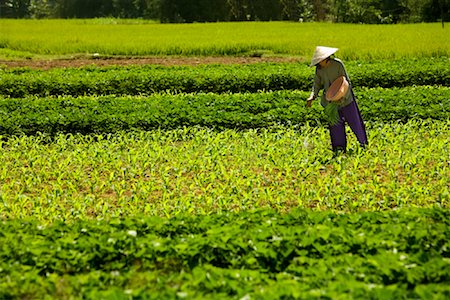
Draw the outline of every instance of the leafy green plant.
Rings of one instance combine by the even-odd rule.
[[[328,103],[324,108],[324,113],[326,121],[332,126],[337,124],[339,122],[340,118],[338,110],[339,109],[339,105],[336,103],[335,103],[331,102],[333,103]]]

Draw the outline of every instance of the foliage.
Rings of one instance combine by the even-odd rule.
[[[329,104],[325,106],[324,111],[325,120],[326,120],[328,124],[332,125],[336,125],[340,120],[339,112],[338,111],[339,107],[337,103],[327,103]]]
[[[11,220],[0,224],[0,276],[0,298],[67,298],[86,299],[135,297],[150,299],[215,299],[219,298],[240,299],[247,298],[268,299],[291,298],[299,299],[352,298],[390,299],[395,298],[446,298],[450,296],[449,281],[450,217],[449,210],[436,209],[408,209],[386,212],[369,212],[354,214],[339,214],[331,212],[314,212],[298,209],[284,215],[270,210],[259,210],[236,214],[228,213],[206,216],[181,215],[168,219],[139,216],[109,220],[44,223],[34,220]]]
[[[449,20],[448,10],[450,6],[448,0],[416,0],[412,1],[398,0],[393,1],[377,0],[364,1],[358,0],[329,0],[325,1],[303,0],[239,0],[213,0],[135,0],[131,1],[103,0],[92,1],[82,0],[5,0],[0,3],[0,17],[24,18],[22,17],[45,18],[90,18],[110,16],[121,18],[151,18],[166,22],[204,22],[227,21],[268,21],[272,20],[315,21],[331,20],[340,22],[363,23],[383,23],[436,21],[440,19]]]
[[[156,94],[149,96],[133,96],[65,97],[31,97],[18,99],[0,98],[0,115],[5,117],[0,118],[0,134],[6,135],[43,133],[53,135],[57,133],[110,133],[125,130],[148,130],[162,128],[167,129],[188,126],[204,126],[219,129],[231,128],[242,129],[268,127],[280,124],[303,124],[308,123],[312,125],[328,124],[329,120],[322,113],[322,108],[317,105],[312,109],[305,108],[305,100],[308,96],[308,92],[286,91],[272,92],[225,94],[199,93],[193,94]],[[450,115],[450,88],[434,86],[385,89],[356,89],[359,105],[365,120],[372,121],[405,121],[419,118],[424,119],[447,120]]]
[[[16,69],[6,69],[0,70],[0,94],[11,97],[25,97],[31,95],[43,96],[56,95],[106,95],[110,94],[121,95],[147,95],[160,92],[183,93],[236,93],[284,90],[310,90],[312,84],[314,71],[305,64],[295,63],[262,63],[246,65],[206,65],[193,67],[185,66],[169,67],[155,66],[105,67],[65,68],[48,70]],[[436,58],[388,61],[388,60],[363,63],[351,61],[345,64],[354,87],[401,87],[415,85],[448,85],[450,81],[450,74],[448,70],[449,58]]]
[[[264,208],[286,211],[298,207],[346,212],[389,210],[410,207],[450,207],[450,198],[448,181],[450,120],[430,121],[411,120],[404,124],[393,122],[384,124],[367,122],[369,145],[366,149],[360,149],[355,138],[349,134],[348,154],[334,157],[329,144],[328,128],[308,126],[286,126],[238,131],[227,129],[218,131],[199,127],[94,135],[69,134],[3,137],[1,143],[0,164],[0,218],[7,220],[32,218],[47,221],[134,216],[138,214],[173,216],[183,212],[196,215]]]

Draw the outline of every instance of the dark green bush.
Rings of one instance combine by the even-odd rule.
[[[317,102],[312,109],[305,108],[305,101],[309,92],[285,91],[235,94],[215,94],[211,93],[185,94],[154,94],[150,96],[123,96],[43,97],[31,97],[19,99],[0,98],[0,134],[34,134],[38,132],[53,134],[60,132],[73,133],[105,133],[126,130],[148,130],[158,128],[173,128],[187,126],[205,126],[219,129],[228,128],[242,129],[264,127],[276,125],[303,124],[307,122],[313,125],[327,124],[322,109]],[[368,121],[406,121],[413,118],[444,120],[450,117],[450,88],[431,86],[385,89],[381,88],[367,89],[356,89],[356,94],[364,119]]]
[[[154,93],[170,91],[188,93],[233,93],[256,92],[260,90],[298,90],[307,91],[311,89],[314,69],[304,64],[286,64],[262,63],[250,65],[208,65],[194,67],[184,66],[173,67],[151,66],[109,67],[88,67],[76,69],[53,69],[48,71],[25,69],[5,69],[0,71],[0,94],[16,98],[32,95],[44,96],[57,95],[70,95],[74,96],[91,95],[148,95]],[[400,87],[416,85],[448,85],[450,81],[450,72],[448,71],[449,59],[445,58],[434,59],[428,58],[414,60],[382,61],[365,63],[349,62],[346,66],[354,87]]]

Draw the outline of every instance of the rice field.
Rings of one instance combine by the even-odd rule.
[[[407,57],[417,57],[448,56],[450,52],[450,29],[437,23],[423,24],[371,25],[338,24],[324,23],[267,22],[201,23],[191,24],[158,24],[146,21],[106,19],[86,20],[9,20],[0,20],[0,58],[8,59],[20,57],[24,58],[90,56],[97,54],[104,57],[117,56],[149,56],[180,55],[184,56],[263,55],[286,55],[306,58],[311,56],[316,45],[328,45],[340,48],[339,56],[346,60],[358,60],[387,59]]]

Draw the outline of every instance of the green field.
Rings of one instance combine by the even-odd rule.
[[[97,53],[104,57],[114,56],[179,55],[210,56],[233,55],[288,55],[309,58],[316,45],[326,45],[340,48],[339,56],[345,60],[416,57],[450,56],[450,29],[437,23],[424,24],[374,25],[278,22],[250,22],[191,24],[158,24],[133,20],[98,19],[89,20],[0,20],[0,57],[9,58],[21,57],[32,58],[39,57],[71,57],[79,55],[90,56]]]
[[[373,143],[368,150],[359,150],[356,141],[350,140],[350,154],[335,158],[329,149],[328,132],[322,127],[275,128],[238,132],[231,130],[216,132],[206,129],[198,128],[115,134],[104,137],[97,135],[59,135],[49,141],[44,136],[11,138],[3,144],[1,175],[3,205],[0,212],[5,219],[34,218],[47,222],[61,219],[70,221],[74,219],[124,217],[138,214],[172,216],[182,213],[205,214],[239,211],[258,208],[271,208],[286,212],[296,207],[348,212],[382,210],[406,207],[449,207],[448,181],[450,173],[449,162],[445,159],[449,152],[450,122],[444,121],[411,121],[405,124],[370,125],[369,138]]]
[[[45,70],[0,66],[0,299],[428,299],[450,299],[450,86],[448,28],[442,29],[440,24],[362,25],[275,22],[191,24],[158,24],[137,20],[98,19],[92,20],[0,20],[0,60],[26,59],[90,58],[95,52],[102,58],[113,57],[185,55],[194,56],[248,55],[300,57],[295,63],[258,63],[249,65],[145,66],[94,66],[75,68],[68,67]],[[316,101],[310,110],[304,104],[310,92],[314,70],[307,66],[316,44],[340,47],[336,57],[344,59],[368,131],[369,145],[362,149],[348,128],[348,153],[333,154],[323,109]]]

